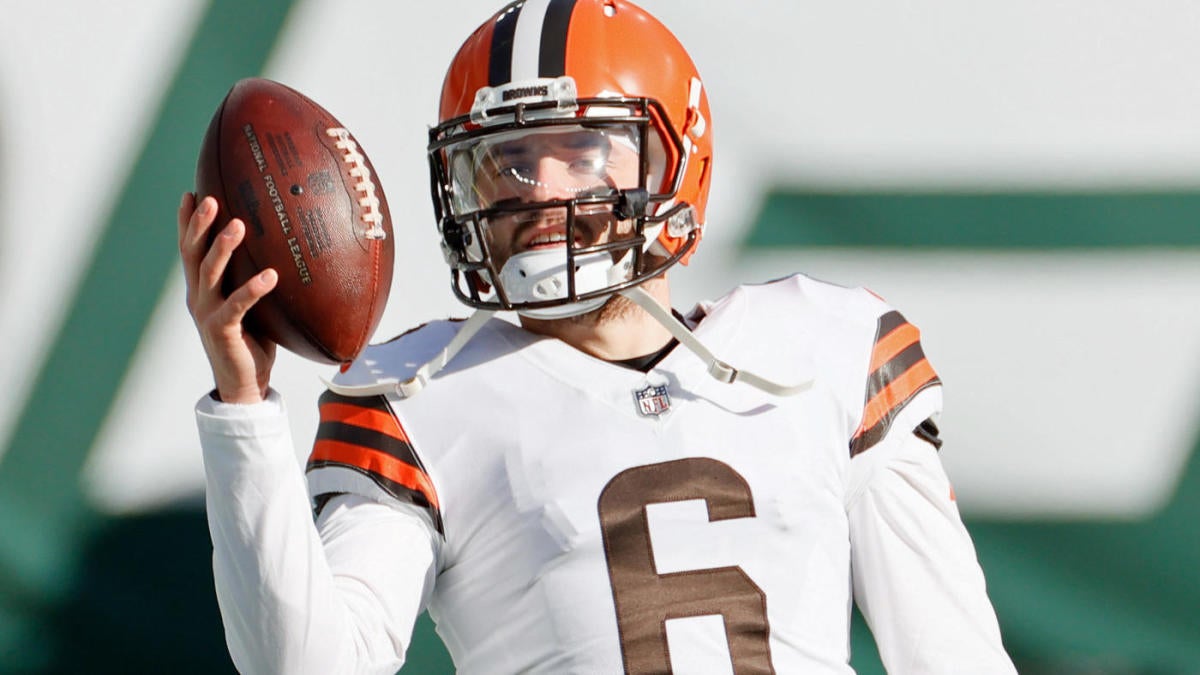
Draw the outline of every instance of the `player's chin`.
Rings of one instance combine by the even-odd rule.
[[[607,299],[603,305],[591,311],[563,319],[580,325],[595,326],[624,320],[641,310],[634,302],[618,294],[614,294]]]

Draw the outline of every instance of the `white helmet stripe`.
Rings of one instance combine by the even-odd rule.
[[[553,0],[526,0],[518,18],[512,48],[511,81],[519,82],[538,78],[543,27],[548,7]]]

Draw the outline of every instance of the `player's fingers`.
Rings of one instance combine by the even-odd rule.
[[[274,289],[279,277],[273,268],[269,268],[257,274],[233,292],[223,304],[220,313],[219,322],[227,326],[241,323],[244,317],[255,304]]]
[[[177,236],[181,245],[184,239],[190,217],[195,208],[195,194],[186,190],[182,196],[178,209],[177,216]]]
[[[187,222],[180,236],[180,252],[186,269],[196,269],[204,257],[207,247],[208,234],[217,214],[217,207],[216,200],[211,197],[206,197],[195,203],[195,207],[188,216]],[[181,213],[184,209],[187,204],[181,204]],[[188,201],[185,196],[184,202]]]
[[[244,223],[239,219],[232,219],[215,239],[199,264],[195,286],[195,296],[192,300],[197,306],[193,310],[201,310],[203,306],[215,306],[223,300],[221,289],[223,277],[234,250],[243,240],[245,233]]]
[[[188,251],[185,246],[190,222],[197,206],[195,193],[190,192],[183,192],[177,213],[177,241],[184,272],[186,286],[189,290],[194,286],[195,278],[194,264],[190,264]]]

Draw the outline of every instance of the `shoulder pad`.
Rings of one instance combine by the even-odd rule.
[[[341,388],[357,388],[401,381],[413,376],[420,367],[438,354],[456,334],[463,324],[463,320],[440,320],[423,324],[383,343],[368,346],[353,362],[334,377],[333,384]]]

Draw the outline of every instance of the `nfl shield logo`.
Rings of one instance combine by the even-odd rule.
[[[639,414],[646,416],[657,416],[662,415],[669,411],[670,403],[666,385],[656,386],[651,385],[642,390],[634,392]]]

